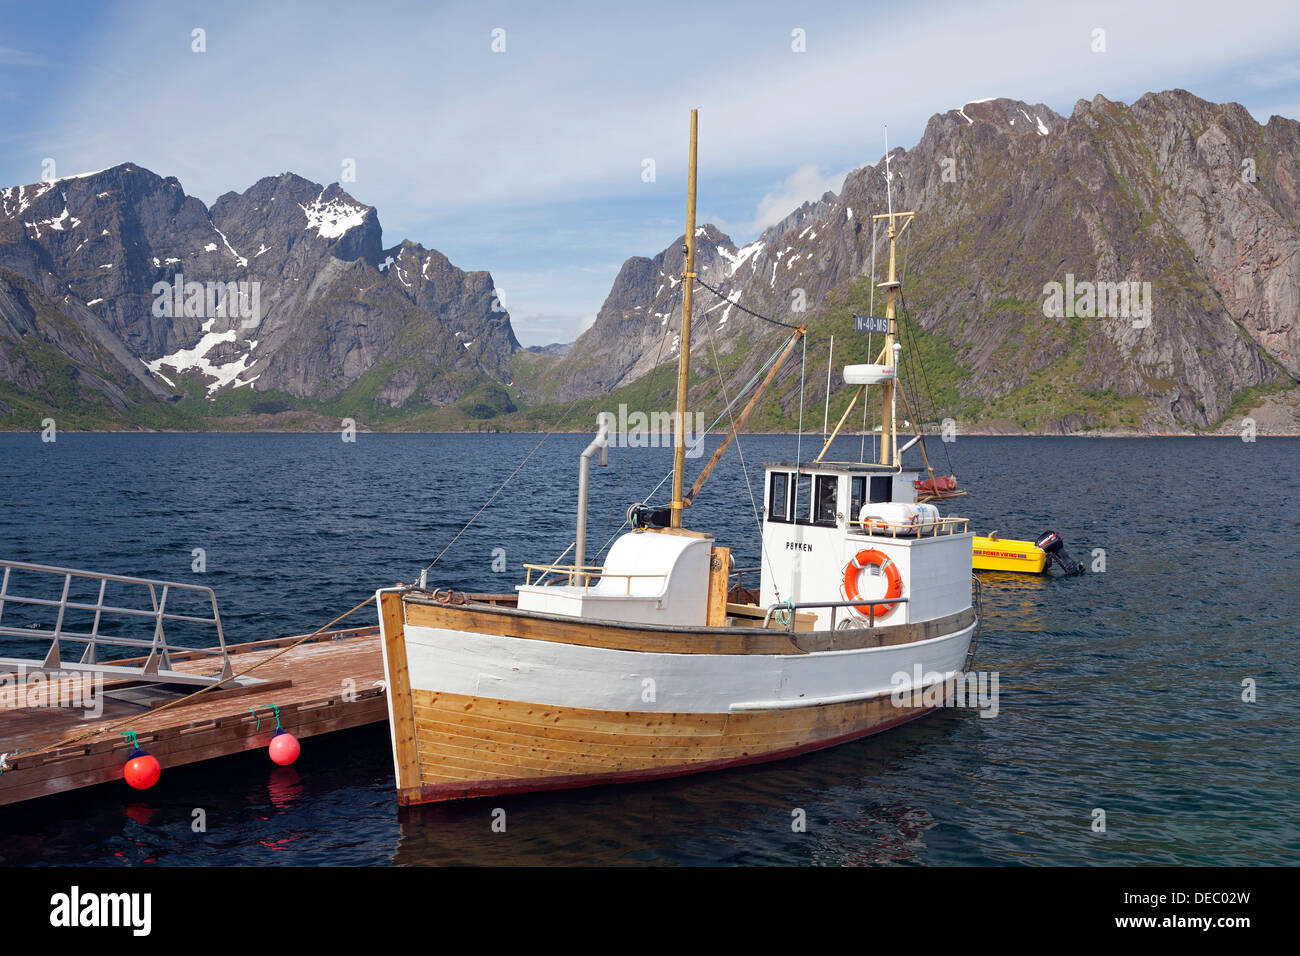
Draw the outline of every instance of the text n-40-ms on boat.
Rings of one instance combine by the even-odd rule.
[[[586,566],[586,478],[592,455],[605,455],[611,416],[602,413],[597,436],[581,457],[574,564],[525,565],[526,579],[509,595],[465,595],[425,586],[384,589],[378,592],[399,800],[405,804],[663,778],[784,758],[874,734],[916,718],[935,706],[937,684],[955,680],[968,664],[978,623],[972,600],[972,537],[963,518],[940,517],[935,505],[916,501],[922,470],[900,464],[894,409],[901,390],[897,377],[894,242],[913,214],[886,213],[891,248],[883,347],[875,364],[845,368],[856,401],[868,387],[879,387],[882,408],[879,462],[788,461],[766,464],[759,588],[742,588],[728,548],[705,532],[683,527],[684,512],[779,368],[805,334],[806,325],[795,328],[763,381],[689,491],[684,491],[685,432],[676,428],[671,504],[661,509],[638,505],[628,510],[632,528],[612,542],[603,565]],[[696,114],[692,113],[677,422],[684,421],[695,254]]]

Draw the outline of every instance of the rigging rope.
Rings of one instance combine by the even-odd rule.
[[[874,297],[876,266],[877,221],[873,218],[872,223],[871,256],[871,280],[869,292],[869,312],[874,315]]]
[[[787,337],[775,351],[761,364],[750,379],[704,431],[700,440],[712,431],[717,425],[762,377],[789,343],[791,337]],[[671,469],[651,490],[643,501],[648,504],[659,490],[673,475]],[[597,557],[612,543],[613,537],[618,535],[627,524],[626,520],[607,538],[596,553]]]
[[[760,546],[760,565],[767,553],[762,531],[762,525],[742,449],[738,429],[734,443],[737,450],[750,499]],[[725,381],[710,327],[706,324],[705,328],[719,381],[719,386],[725,399],[727,398]],[[725,409],[731,422],[731,429],[736,430],[735,416],[730,414],[733,403],[729,402]],[[774,584],[777,601],[781,600],[778,587]],[[768,564],[774,566],[769,557]]]
[[[803,481],[801,470],[801,447],[807,343],[806,335],[802,341],[798,430],[796,459],[793,520],[797,522],[799,516],[798,487]],[[808,505],[810,522],[814,511],[813,497],[815,491],[811,476],[808,478]],[[796,592],[794,576],[799,564],[798,552],[796,558],[791,564],[791,580],[789,593],[793,596]],[[789,613],[793,616],[794,612],[792,608]]]
[[[798,326],[765,316],[740,305],[738,300],[734,301],[724,294],[706,283],[701,279],[697,277],[694,282],[728,302],[741,311],[771,324],[790,329],[797,329]]]
[[[625,450],[623,465],[618,483],[614,491],[601,534],[602,546],[595,554],[598,559],[612,539],[608,534],[613,515],[618,503],[623,485],[628,472],[628,466],[632,457],[631,448],[627,446]],[[646,386],[641,402],[642,406],[648,405],[654,377],[661,362],[664,345],[668,337],[668,331],[666,327],[660,339],[655,361],[646,380]],[[619,529],[626,525],[626,519]]]
[[[874,316],[874,290],[876,286],[876,257],[878,220],[872,218],[871,256],[871,266],[869,296],[869,314]],[[864,394],[863,415],[863,426],[862,439],[860,445],[860,461],[865,462],[865,441],[867,434],[867,407],[869,403]],[[868,330],[868,347],[867,356],[869,361],[874,361],[872,346],[873,334]],[[873,461],[877,458],[874,429],[871,434],[873,447]],[[874,426],[874,414],[872,421]]]
[[[423,570],[426,572],[434,567],[438,562],[474,522],[491,504],[548,439],[558,432],[561,426],[566,422],[576,406],[585,399],[576,397],[569,405],[554,428],[546,433],[511,473],[439,553]]]
[[[935,394],[930,383],[924,357],[921,353],[917,339],[917,333],[906,326],[900,318],[898,324],[900,338],[906,338],[906,349],[916,354],[916,363],[920,368],[925,387],[924,396],[928,403],[930,416],[937,418]],[[906,300],[902,290],[902,283],[905,278],[910,248],[911,234],[909,230],[904,241],[900,267],[900,285],[898,291],[903,314],[910,320],[916,321],[907,306]],[[926,411],[920,404],[922,392],[910,367],[914,363],[908,363],[908,368],[905,374],[907,381],[907,389],[918,398],[918,410]],[[946,442],[941,443],[950,476],[954,473]],[[918,421],[913,424],[923,447],[926,443],[922,423]],[[912,409],[913,418],[917,416],[917,409]]]
[[[914,334],[908,338],[912,344],[908,347],[918,354],[918,362],[925,385],[927,396],[930,402],[932,414],[937,418],[937,412],[934,407],[935,403],[935,393],[930,384],[924,359],[920,354],[919,347],[915,340]],[[948,475],[955,475],[947,448],[948,442],[941,441],[942,448],[948,468]],[[904,312],[911,319],[910,310],[907,305],[905,297],[900,287],[900,299]]]

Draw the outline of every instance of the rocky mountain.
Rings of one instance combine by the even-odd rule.
[[[1130,106],[1100,97],[1077,103],[1068,119],[1046,107],[1007,99],[981,101],[932,117],[918,145],[848,174],[841,191],[804,205],[741,249],[710,225],[697,231],[697,272],[726,297],[698,290],[695,377],[704,399],[718,391],[706,343],[728,356],[727,389],[739,387],[777,346],[786,331],[744,314],[735,304],[789,322],[810,318],[808,402],[825,401],[826,337],[836,333],[837,362],[868,359],[865,337],[852,332],[847,313],[871,308],[872,216],[887,210],[885,171],[891,175],[893,207],[918,213],[901,242],[912,359],[923,358],[932,393],[925,418],[951,415],[978,426],[1055,431],[1120,427],[1149,431],[1203,429],[1297,383],[1300,365],[1300,122],[1274,116],[1262,127],[1238,104],[1217,105],[1177,90],[1146,95]],[[622,268],[595,322],[562,358],[530,363],[524,387],[534,402],[597,394],[636,382],[658,363],[675,357],[681,318],[682,238],[652,259],[633,257]],[[783,424],[791,423],[798,376],[778,395]],[[884,226],[875,228],[876,280],[885,277]],[[1127,314],[1118,295],[1131,292]]]
[[[692,384],[696,407],[712,408],[750,379],[789,332],[743,310],[791,324],[809,320],[806,369],[793,362],[752,421],[755,427],[793,427],[802,377],[808,416],[825,412],[828,339],[835,335],[835,364],[872,360],[867,337],[852,331],[851,313],[884,308],[870,281],[885,277],[886,237],[871,217],[885,211],[888,172],[894,208],[917,212],[900,245],[905,284],[903,369],[917,375],[919,417],[997,431],[1207,430],[1249,411],[1279,431],[1300,429],[1300,122],[1275,116],[1261,126],[1239,104],[1215,104],[1178,90],[1145,95],[1129,106],[1100,97],[1076,103],[1070,115],[1011,99],[980,100],[932,117],[917,145],[850,172],[840,190],[803,205],[741,248],[711,224],[697,228],[697,273],[719,293],[697,286]],[[169,180],[129,163],[100,172],[0,190],[0,427],[31,427],[55,410],[74,427],[243,427],[241,416],[315,415],[325,422],[349,415],[380,427],[524,427],[555,424],[576,399],[665,403],[672,375],[647,376],[679,357],[684,237],[657,255],[626,260],[592,326],[573,343],[521,349],[488,273],[460,271],[441,254],[408,241],[384,248],[377,212],[344,192],[285,173],[220,197],[210,209]],[[839,414],[841,388],[828,398]]]
[[[101,172],[0,190],[0,423],[46,410],[104,411],[126,423],[167,424],[184,408],[202,418],[208,405],[221,409],[307,407],[372,419],[390,412],[435,409],[468,400],[478,410],[509,410],[508,363],[519,346],[488,272],[462,272],[438,252],[407,241],[384,249],[377,213],[334,184],[326,188],[291,174],[265,178],[242,193],[226,193],[211,208],[185,194],[179,182],[128,163]]]
[[[577,340],[543,376],[543,382],[530,387],[529,398],[558,400],[600,394],[644,376],[659,363],[675,356],[680,343],[681,279],[685,258],[681,239],[653,258],[633,257],[624,263],[592,327]],[[697,229],[697,271],[722,270],[734,261],[736,249],[731,240],[711,225]]]

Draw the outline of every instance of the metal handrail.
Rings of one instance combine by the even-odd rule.
[[[794,633],[795,611],[816,608],[832,608],[831,626],[834,630],[834,608],[869,606],[869,627],[875,628],[875,616],[874,605],[879,604],[895,605],[908,603],[908,598],[902,596],[896,598],[882,598],[869,600],[822,602],[780,602],[770,605],[764,618],[763,627],[767,628],[773,614],[780,611],[790,611],[787,632]]]
[[[553,568],[557,566],[559,561],[560,563],[576,545],[576,541],[570,543],[562,554],[548,567]],[[550,571],[546,571],[541,576],[536,583],[542,585]]]
[[[762,569],[761,567],[741,568],[732,568],[729,572],[729,579],[733,574],[737,579],[736,588],[743,588],[743,578],[745,574],[761,573]]]
[[[575,576],[580,576],[585,579],[584,591],[589,590],[592,577],[602,578],[606,577],[627,579],[627,594],[630,595],[631,578],[667,578],[667,572],[628,573],[603,571],[603,566],[558,565],[560,564],[542,565],[525,563],[523,567],[526,571],[525,586],[532,586],[531,575],[534,571],[542,572],[542,576],[539,580],[538,585],[551,572],[568,574],[571,585]]]
[[[970,518],[944,517],[915,524],[885,521],[881,519],[872,519],[871,523],[872,527],[868,527],[866,522],[859,520],[849,520],[847,524],[850,531],[870,536],[891,537],[936,537],[942,534],[947,535],[966,533],[969,529]]]
[[[218,677],[181,676],[193,683],[224,680],[232,676],[233,671],[225,641],[215,592],[206,586],[12,561],[0,560],[0,635],[29,639],[50,639],[51,643],[40,669],[62,670],[61,643],[67,641],[85,644],[78,669],[105,667],[97,658],[100,647],[149,648],[149,655],[139,674],[146,679],[171,679],[159,673],[161,669],[171,670],[170,653],[175,652],[204,653],[221,657],[222,670]],[[18,595],[9,591],[13,571],[29,572],[62,576],[62,591],[59,600]],[[165,622],[182,622],[214,625],[218,645],[213,648],[197,648],[168,644],[165,637]],[[54,629],[8,626],[3,623],[4,610],[7,604],[58,608]],[[130,638],[101,633],[101,623],[105,614],[151,618],[155,621],[152,639]],[[122,607],[104,603],[106,587],[109,582],[141,586],[148,589],[150,609]],[[167,611],[167,600],[176,591],[195,592],[205,597],[212,610],[210,617]],[[68,600],[74,578],[99,582],[98,598],[94,604]],[[64,619],[68,610],[95,613],[92,629],[88,632],[64,629]]]

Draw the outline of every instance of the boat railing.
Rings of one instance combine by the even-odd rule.
[[[908,598],[902,596],[896,598],[881,598],[870,600],[819,602],[778,602],[770,605],[764,618],[763,627],[768,628],[773,617],[785,611],[786,628],[790,633],[794,632],[796,617],[795,612],[801,610],[831,608],[831,630],[836,628],[835,618],[837,609],[846,608],[868,608],[867,626],[872,628],[876,626],[876,605],[895,605],[908,603]]]
[[[42,662],[0,656],[0,670],[94,673],[149,682],[202,685],[224,681],[232,676],[232,667],[225,641],[215,591],[205,586],[12,561],[0,560],[0,637],[50,641]],[[167,642],[167,624],[215,627],[216,647],[192,647]],[[170,654],[209,655],[220,661],[220,674],[203,674],[173,671]],[[152,638],[128,637],[103,632],[106,617],[123,627],[123,619],[152,620]],[[144,588],[149,606],[129,606],[124,602],[107,603],[105,598],[109,583]],[[137,650],[136,658],[148,655],[143,666],[126,666],[118,660],[102,661],[99,654],[108,649]],[[201,610],[185,613],[168,608],[169,599],[179,592],[191,602],[197,597]],[[30,586],[37,577],[59,589],[58,599],[32,596]],[[29,612],[27,618],[55,614],[52,629],[45,620],[14,620],[17,608],[42,609]],[[74,585],[85,588],[87,583],[98,592],[94,601],[72,599]],[[63,659],[66,643],[84,646],[77,661]],[[88,631],[76,629],[69,616],[83,618],[94,614]],[[24,594],[15,590],[19,576],[24,582]],[[144,594],[129,603],[143,605]]]
[[[882,537],[904,538],[932,537],[965,533],[969,530],[970,518],[952,517],[945,517],[916,523],[886,521],[882,519],[873,518],[866,521],[850,520],[847,525],[851,533]]]
[[[523,564],[526,573],[525,586],[533,585],[532,575],[539,572],[538,585],[551,573],[567,576],[569,585],[582,584],[584,592],[589,591],[592,584],[592,579],[621,578],[626,580],[625,594],[630,597],[632,580],[636,578],[667,578],[667,572],[628,573],[620,572],[606,572],[602,566],[587,566],[552,564]]]
[[[737,579],[735,587],[743,589],[743,579],[746,574],[760,574],[762,569],[758,566],[747,568],[732,568],[729,573],[729,577],[733,576]]]

